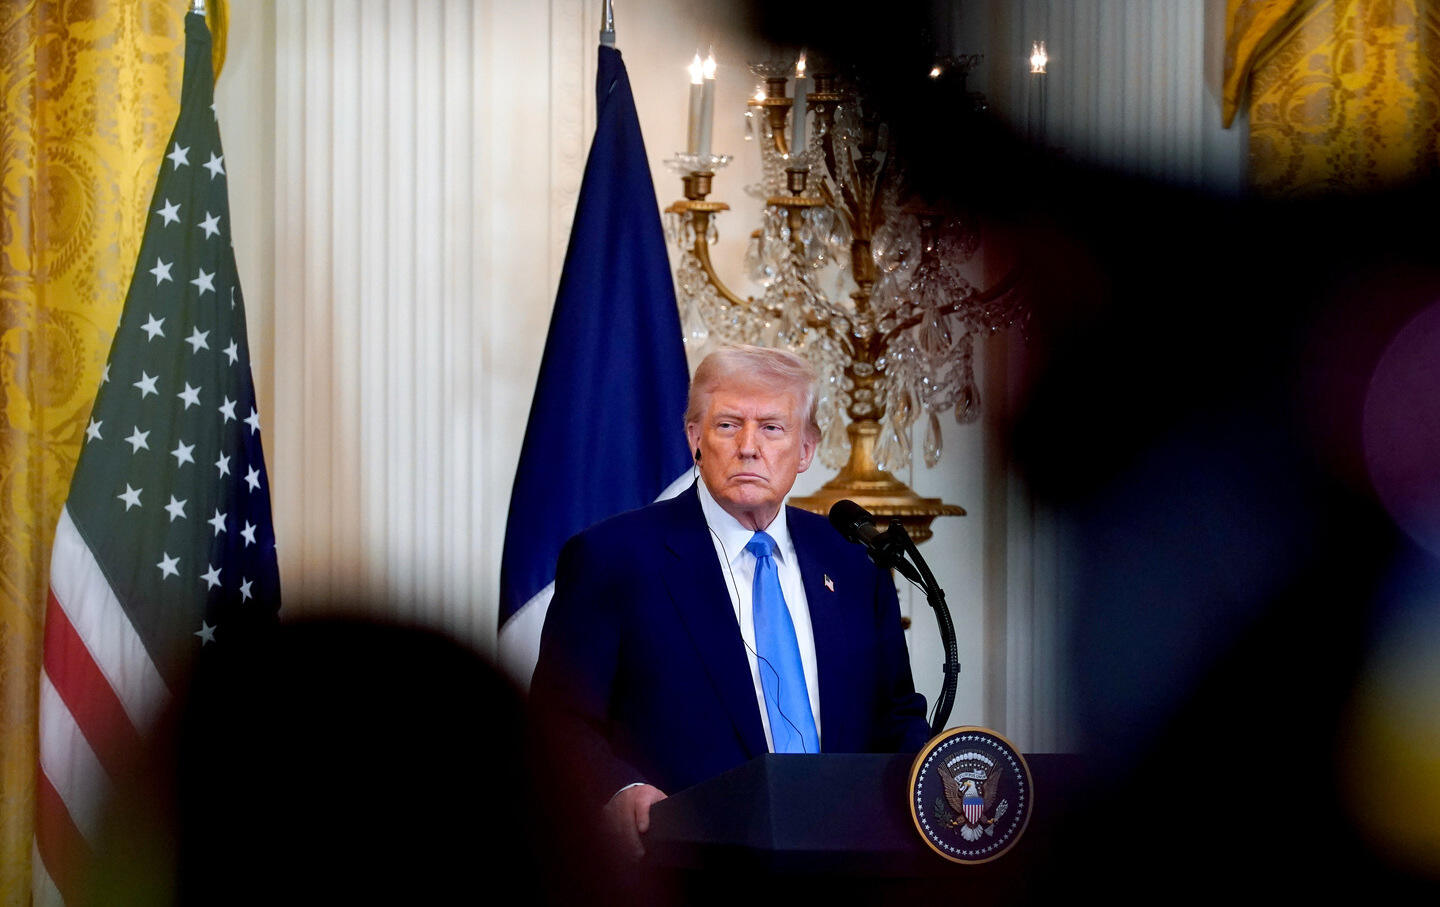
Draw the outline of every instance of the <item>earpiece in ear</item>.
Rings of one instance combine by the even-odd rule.
[[[701,459],[701,451],[698,445],[694,452],[693,458],[695,463],[698,464]]]

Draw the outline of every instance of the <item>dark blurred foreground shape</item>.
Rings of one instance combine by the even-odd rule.
[[[1026,361],[1004,447],[1038,504],[1065,526],[1067,575],[1060,577],[1069,630],[1070,695],[1088,776],[1033,900],[1044,903],[1087,889],[1111,901],[1148,903],[1188,898],[1385,896],[1432,901],[1440,887],[1439,671],[1392,641],[1407,637],[1440,641],[1440,548],[1423,536],[1440,523],[1436,348],[1396,379],[1379,369],[1388,349],[1440,304],[1439,143],[1432,136],[1411,175],[1375,189],[1337,178],[1289,199],[1209,194],[1070,163],[1059,153],[1027,145],[990,118],[954,116],[964,100],[941,80],[927,86],[918,62],[935,51],[941,3],[892,4],[883,15],[750,3],[752,18],[774,43],[851,63],[909,153],[917,192],[1003,224],[1021,263],[1032,316],[1023,341],[1010,344]],[[1404,474],[1406,493],[1386,501],[1385,466]],[[1389,419],[1390,436],[1365,437],[1378,412]],[[1408,115],[1414,124],[1434,121],[1431,99]],[[1364,4],[1380,21],[1406,4]],[[1358,145],[1340,151],[1359,159],[1385,151]],[[1416,39],[1423,49],[1438,40],[1427,23]]]
[[[524,904],[560,902],[558,880],[541,872],[545,857],[531,796],[533,774],[525,758],[522,699],[484,658],[439,633],[355,619],[311,619],[285,623],[227,650],[210,649],[153,742],[149,760],[120,790],[96,893],[96,903],[289,903],[430,903],[452,901]]]

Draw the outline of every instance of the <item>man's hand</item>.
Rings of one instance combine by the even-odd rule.
[[[604,808],[603,813],[609,836],[623,852],[636,861],[646,853],[640,837],[649,830],[651,806],[667,797],[665,793],[650,784],[640,784],[623,790],[615,795]]]

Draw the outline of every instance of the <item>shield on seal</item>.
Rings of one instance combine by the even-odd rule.
[[[984,813],[984,803],[983,799],[977,796],[965,796],[962,802],[963,811],[968,824],[973,825],[978,825]]]

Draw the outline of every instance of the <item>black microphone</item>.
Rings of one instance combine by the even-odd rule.
[[[873,547],[877,538],[883,534],[874,524],[874,517],[863,507],[848,499],[842,499],[833,504],[828,515],[829,521],[848,541],[862,544],[869,548]]]
[[[878,566],[897,569],[907,578],[923,587],[924,582],[919,573],[903,556],[904,552],[903,543],[897,537],[890,534],[891,530],[881,531],[874,525],[874,517],[863,507],[848,499],[842,499],[833,504],[828,514],[829,522],[849,541],[863,545],[871,558]]]

